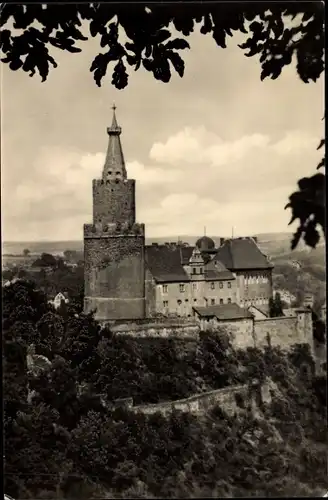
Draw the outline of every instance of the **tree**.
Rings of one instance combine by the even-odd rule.
[[[270,317],[276,317],[283,316],[283,305],[280,294],[278,291],[273,299],[272,296],[269,301],[269,311]]]
[[[24,249],[23,251],[23,255],[26,257],[30,254],[30,250],[28,249]]]
[[[248,58],[258,56],[261,67],[261,79],[279,77],[284,67],[290,64],[295,56],[297,61],[297,73],[303,82],[317,81],[324,70],[324,2],[313,2],[252,2],[227,3],[161,4],[136,3],[126,8],[118,4],[92,3],[67,5],[63,8],[60,4],[34,4],[20,5],[7,3],[3,6],[0,26],[5,26],[13,17],[15,29],[22,30],[21,35],[15,35],[9,27],[0,30],[2,62],[7,63],[12,70],[22,70],[33,76],[38,70],[43,82],[48,77],[50,66],[57,67],[57,63],[49,52],[52,47],[73,53],[82,52],[75,42],[82,43],[89,39],[80,30],[82,22],[89,25],[89,30],[92,37],[100,36],[100,46],[106,50],[96,55],[90,67],[96,84],[100,86],[110,64],[114,64],[111,83],[120,90],[128,85],[128,66],[136,71],[141,68],[152,73],[154,78],[165,83],[170,81],[172,67],[182,78],[186,67],[179,51],[191,48],[187,38],[199,24],[202,35],[211,34],[219,47],[226,48],[226,39],[238,31],[250,35],[240,47]],[[317,226],[321,227],[325,235],[324,205],[325,193],[325,175],[319,174],[299,180],[299,190],[292,194],[286,207],[292,210],[291,223],[299,218],[299,226],[292,241],[292,248],[296,247],[302,236],[307,245],[315,247],[320,237]],[[169,28],[171,24],[184,38],[173,38]],[[130,40],[123,44],[118,38],[123,31]],[[287,18],[294,20],[294,26],[289,28],[285,22]],[[318,167],[325,167],[324,157]],[[41,29],[32,26],[36,20]]]

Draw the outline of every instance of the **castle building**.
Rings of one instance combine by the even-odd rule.
[[[92,188],[93,196],[93,224],[84,224],[84,258],[85,262],[84,309],[86,313],[96,311],[95,316],[97,320],[145,318],[145,268],[144,255],[145,247],[144,224],[136,224],[135,209],[135,180],[127,178],[127,174],[120,137],[121,129],[117,123],[114,105],[112,124],[106,131],[109,137],[107,152],[102,174],[102,178],[93,180]]]
[[[114,106],[112,125],[107,130],[109,138],[107,153],[101,179],[93,180],[93,224],[84,224],[85,290],[84,309],[86,313],[96,311],[95,316],[97,320],[140,319],[156,315],[188,317],[193,316],[204,308],[229,304],[235,304],[243,309],[254,305],[266,311],[272,294],[272,264],[260,250],[254,237],[225,239],[221,238],[219,248],[216,248],[213,240],[207,236],[200,237],[194,246],[185,245],[181,242],[175,243],[145,245],[145,229],[143,224],[137,224],[135,218],[135,180],[128,179],[120,138],[121,130],[117,123]]]

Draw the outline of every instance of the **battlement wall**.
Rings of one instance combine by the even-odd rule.
[[[145,225],[137,223],[131,223],[127,221],[122,223],[101,223],[101,222],[94,224],[84,224],[83,230],[84,232],[84,239],[116,238],[120,238],[123,236],[127,238],[134,238],[139,237],[144,239],[145,231]]]

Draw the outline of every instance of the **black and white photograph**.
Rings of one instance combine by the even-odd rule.
[[[325,2],[135,2],[93,3],[4,3],[0,4],[2,283],[3,493],[4,500],[75,500],[133,498],[222,498],[327,497],[328,485],[325,197],[325,40]]]

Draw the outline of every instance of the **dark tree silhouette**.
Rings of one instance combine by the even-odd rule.
[[[50,67],[57,67],[57,63],[49,51],[52,47],[73,53],[82,52],[75,42],[83,43],[88,39],[79,28],[85,23],[89,25],[89,30],[92,37],[100,36],[100,44],[104,51],[95,56],[90,68],[96,83],[100,87],[110,64],[114,64],[111,83],[118,89],[124,89],[128,84],[128,67],[138,71],[141,67],[152,73],[155,79],[166,83],[170,81],[172,68],[183,78],[185,67],[180,51],[191,48],[187,38],[198,25],[201,33],[211,35],[219,47],[226,48],[226,39],[238,31],[248,35],[245,42],[239,46],[247,57],[258,56],[261,68],[261,80],[268,78],[277,79],[284,68],[296,58],[297,73],[303,82],[316,81],[324,70],[324,1],[312,2],[286,2],[194,3],[186,5],[182,3],[150,4],[140,2],[126,7],[122,4],[99,3],[79,4],[34,4],[20,5],[6,3],[2,8],[0,26],[9,25],[0,31],[0,47],[4,56],[1,60],[9,65],[11,70],[22,70],[33,76],[38,70],[43,82],[47,79]],[[314,248],[319,240],[318,224],[326,234],[323,208],[325,177],[322,173],[299,181],[299,191],[292,194],[286,207],[292,210],[292,222],[299,219],[299,225],[292,242],[292,248],[296,247],[301,237]],[[171,24],[183,37],[174,38],[169,28]],[[125,33],[129,40],[123,44],[119,39],[120,33]],[[14,30],[22,30],[21,34],[15,34],[9,26],[12,19]],[[294,19],[293,27],[286,23],[286,19]],[[324,159],[319,166],[324,166]]]

